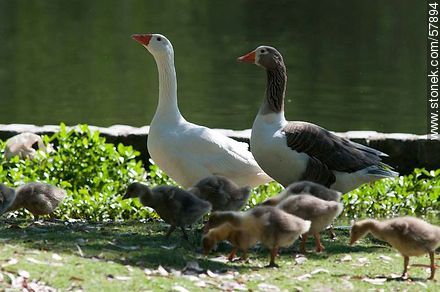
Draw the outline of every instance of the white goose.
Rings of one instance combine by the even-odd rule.
[[[172,44],[167,38],[159,34],[143,34],[141,35],[133,35],[132,38],[141,44],[154,56],[159,72],[159,102],[151,124],[147,144],[150,155],[157,165],[179,184],[186,188],[192,186],[205,177],[213,175],[225,176],[240,186],[256,186],[273,180],[263,172],[256,162],[252,155],[248,150],[248,145],[234,140],[206,127],[200,126],[186,121],[179,111],[177,100],[177,83],[174,62],[174,53]]]
[[[287,79],[286,68],[281,55],[275,48],[267,46],[261,46],[253,51],[239,58],[238,61],[253,63],[266,69],[267,77],[266,97],[254,121],[251,137],[251,151],[258,163],[266,173],[285,187],[294,182],[301,180],[309,180],[342,192],[347,192],[356,188],[362,184],[387,177],[394,177],[399,174],[393,171],[381,161],[381,156],[387,156],[384,153],[337,136],[323,128],[310,123],[297,121],[293,122],[286,121],[284,114],[284,101]]]

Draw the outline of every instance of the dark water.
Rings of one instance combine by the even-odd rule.
[[[237,63],[236,58],[262,44],[275,46],[283,53],[287,65],[289,77],[286,110],[287,119],[312,121],[335,131],[357,130],[426,133],[425,78],[425,64],[426,36],[424,20],[426,13],[425,2],[420,0],[406,1],[358,1],[354,0],[334,1],[215,1],[163,0],[159,1],[63,0],[56,1],[18,0],[14,1],[0,0],[0,123],[70,124],[87,123],[102,126],[121,124],[140,126],[149,124],[156,106],[158,85],[157,70],[152,56],[129,37],[132,33],[159,32],[167,36],[174,44],[179,87],[179,102],[182,113],[188,120],[212,127],[240,129],[250,128],[263,96],[265,83],[265,71],[255,66]]]

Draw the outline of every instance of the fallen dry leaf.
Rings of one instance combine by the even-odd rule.
[[[12,259],[9,259],[7,263],[1,265],[1,267],[5,267],[17,264],[18,262],[19,261],[15,258],[10,258]]]
[[[227,263],[230,261],[226,258],[228,257],[222,256],[218,256],[220,257],[211,258],[207,259],[210,261],[222,263]]]
[[[52,255],[52,259],[56,260],[57,261],[61,261],[62,259],[63,258],[59,255],[55,253],[53,254]]]
[[[80,257],[84,257],[84,254],[81,248],[77,243],[76,245],[78,253],[80,256]]]
[[[194,273],[198,274],[203,273],[204,270],[199,266],[198,262],[194,261],[191,261],[187,262],[185,267],[183,268],[182,273]]]
[[[179,285],[175,285],[172,287],[172,291],[183,292],[188,292],[190,291],[185,288]]]
[[[376,285],[382,285],[388,280],[385,278],[363,278],[362,281],[368,282],[368,283]]]
[[[312,275],[308,273],[297,277],[296,278],[297,280],[304,281],[308,280],[308,279],[312,278]]]
[[[24,270],[19,270],[18,273],[19,276],[24,278],[29,279],[30,277],[30,276],[29,272],[28,272]]]
[[[114,279],[121,281],[127,281],[131,280],[131,277],[127,276],[114,276]]]
[[[392,258],[388,256],[384,255],[380,255],[378,258],[384,261],[388,262],[392,260]]]
[[[218,287],[219,289],[229,291],[248,291],[247,287],[244,285],[240,284],[236,282],[222,282]]]
[[[162,245],[161,248],[168,250],[173,250],[178,246],[176,245],[169,245],[171,246]]]
[[[217,278],[219,276],[217,274],[208,269],[206,273],[209,277],[213,278]]]
[[[169,274],[160,264],[158,268],[156,271],[160,276],[165,276],[165,277],[169,275]]]
[[[58,263],[44,262],[31,257],[26,257],[26,260],[30,262],[35,264],[42,265],[56,266],[59,267],[64,265],[62,263]]]
[[[345,262],[352,261],[352,259],[351,255],[346,255],[340,259],[340,262]]]
[[[320,273],[325,273],[329,274],[331,273],[327,270],[322,268],[318,268],[314,270],[311,272],[311,275],[314,275]]]
[[[140,248],[141,247],[137,245],[135,246],[127,246],[119,245],[109,241],[108,244],[109,244],[118,248],[125,250],[131,251],[135,250],[139,250]]]
[[[259,284],[258,285],[258,290],[261,291],[280,291],[279,287],[276,286],[271,284],[261,283]]]
[[[298,265],[300,265],[306,262],[307,260],[307,258],[303,255],[296,255],[295,258],[295,263]]]

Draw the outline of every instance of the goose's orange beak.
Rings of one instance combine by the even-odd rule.
[[[152,35],[150,34],[134,34],[133,36],[132,34],[132,39],[136,40],[138,42],[142,45],[146,46],[148,45],[150,40],[152,37]]]
[[[245,55],[238,58],[237,61],[240,62],[255,63],[256,53],[257,52],[253,51]]]

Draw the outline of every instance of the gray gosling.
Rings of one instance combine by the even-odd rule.
[[[15,190],[3,184],[0,184],[0,215],[4,213],[17,210],[23,208],[27,209],[35,217],[42,215],[48,215],[52,214],[59,204],[66,196],[66,191],[60,188],[48,184],[35,182],[31,182],[19,187]]]
[[[206,226],[206,229],[209,230],[228,222],[234,229],[243,230],[250,235],[255,237],[270,250],[270,262],[268,267],[275,267],[279,266],[274,261],[280,247],[289,247],[300,235],[305,233],[309,230],[311,222],[289,214],[275,207],[267,206],[258,206],[245,212],[233,211],[220,211],[212,213]]]
[[[308,194],[323,200],[328,201],[340,202],[342,193],[328,188],[322,185],[309,181],[299,181],[291,184],[285,189],[277,195],[270,198],[263,202],[262,205],[269,205],[274,206],[278,204],[283,200],[292,196],[303,194]],[[337,238],[333,230],[333,226],[331,224],[329,230],[331,239]]]
[[[249,187],[240,187],[235,183],[229,179],[223,176],[210,176],[201,180],[195,185],[187,190],[204,200],[209,201],[212,205],[212,211],[233,211],[240,210],[246,203],[249,197],[251,188]]]
[[[309,235],[313,235],[315,239],[316,249],[317,252],[321,252],[325,249],[320,240],[320,232],[330,225],[333,220],[342,212],[343,208],[342,203],[331,201],[326,201],[307,194],[289,196],[287,199],[281,201],[277,206],[279,208],[288,213],[299,217],[305,220],[311,221],[311,226],[307,233],[302,234],[302,240],[300,250],[301,254],[306,252],[305,245]]]
[[[425,254],[429,254],[430,260],[431,276],[427,279],[432,280],[434,279],[436,267],[434,257],[435,249],[440,246],[440,227],[435,226],[417,218],[416,217],[400,217],[387,220],[381,222],[373,219],[366,219],[353,224],[351,230],[351,234],[350,245],[352,245],[358,240],[370,233],[378,239],[389,243],[394,248],[398,250],[404,258],[404,269],[402,275],[403,280],[408,278],[408,265],[410,256],[420,256]]]
[[[123,197],[123,199],[134,198],[138,197],[141,203],[145,206],[153,208],[157,213],[166,223],[170,224],[170,228],[166,234],[167,239],[177,226],[182,230],[183,238],[187,240],[188,238],[185,227],[194,223],[205,214],[210,211],[212,207],[210,203],[199,198],[189,192],[174,186],[158,186],[152,189],[143,184],[135,182],[129,185],[126,193]]]

